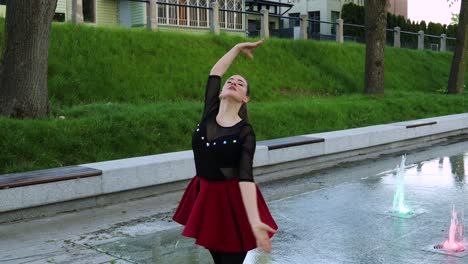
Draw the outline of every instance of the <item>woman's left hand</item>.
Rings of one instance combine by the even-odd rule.
[[[270,253],[271,251],[271,241],[268,232],[272,233],[276,233],[276,230],[273,229],[269,226],[264,223],[260,222],[258,223],[253,225],[252,228],[254,235],[256,239],[257,247],[262,248],[265,252]]]
[[[251,52],[254,49],[263,44],[263,40],[259,40],[261,41],[253,42],[248,42],[238,43],[235,47],[241,52],[245,53],[249,58],[253,59],[253,56]]]

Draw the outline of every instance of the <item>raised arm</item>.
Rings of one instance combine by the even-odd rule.
[[[253,56],[251,52],[252,50],[253,49],[259,46],[263,43],[263,39],[259,41],[255,42],[248,42],[240,43],[236,45],[230,50],[221,58],[218,61],[213,67],[211,70],[210,75],[223,76],[238,54],[241,52],[245,53],[249,58],[253,59]]]
[[[263,42],[263,40],[255,42],[246,42],[237,44],[222,57],[218,61],[213,67],[210,72],[210,76],[207,83],[205,94],[205,104],[202,118],[206,118],[207,114],[216,109],[219,104],[219,94],[221,87],[221,78],[226,71],[232,63],[236,56],[241,52],[246,54],[249,58],[253,59],[253,54],[252,56],[251,50],[261,45]]]

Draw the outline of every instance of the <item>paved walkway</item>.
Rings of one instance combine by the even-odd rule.
[[[465,176],[464,151],[468,149],[468,143],[461,143],[408,153],[405,183],[406,198],[410,207],[416,212],[413,217],[405,218],[396,217],[389,213],[392,204],[396,181],[392,171],[399,162],[400,156],[390,156],[375,160],[343,165],[339,167],[292,179],[261,185],[262,190],[280,229],[273,241],[274,251],[270,256],[257,251],[250,252],[245,263],[455,263],[468,263],[468,258],[462,253],[448,255],[433,251],[431,247],[447,238],[451,207],[454,203],[457,209],[468,212]],[[211,263],[209,255],[205,249],[193,245],[193,241],[180,236],[181,227],[170,220],[177,201],[182,193],[178,192],[105,207],[64,214],[52,217],[0,225],[0,263],[207,263]]]

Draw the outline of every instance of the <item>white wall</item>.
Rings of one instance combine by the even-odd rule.
[[[299,13],[302,15],[308,15],[308,12],[320,11],[320,20],[323,21],[331,22],[331,12],[334,11],[340,12],[340,0],[291,0],[291,4],[295,5],[290,9],[286,15],[290,13]],[[321,34],[331,34],[331,25],[329,24],[321,23],[320,28]],[[344,5],[346,0],[342,0]]]
[[[332,17],[331,12],[333,11],[337,12],[341,12],[341,5],[339,0],[328,0],[327,2],[328,6],[327,7],[326,18],[325,15],[323,19],[322,17],[321,20],[331,22],[335,22],[337,21],[332,21]],[[322,34],[331,34],[331,28],[335,26],[334,25],[326,24],[322,24],[322,29],[321,27]],[[344,4],[344,0],[342,0],[343,5]]]

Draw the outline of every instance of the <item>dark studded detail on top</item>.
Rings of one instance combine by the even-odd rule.
[[[241,181],[249,181],[253,182],[253,176],[252,172],[253,160],[256,144],[254,131],[251,125],[247,122],[243,120],[233,126],[227,127],[220,126],[216,120],[216,115],[218,114],[220,102],[219,95],[221,84],[221,76],[209,76],[206,88],[205,97],[205,104],[202,119],[195,129],[192,138],[192,147],[194,154],[197,175],[208,180],[219,181],[228,179],[237,178]]]

